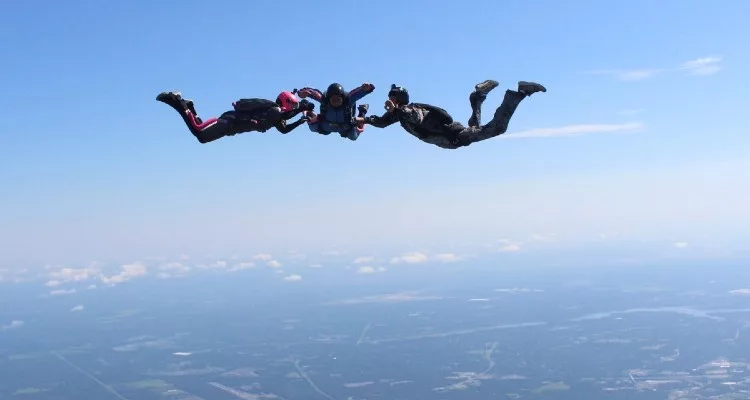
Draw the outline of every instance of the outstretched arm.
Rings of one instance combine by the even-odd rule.
[[[373,115],[371,116],[365,117],[363,122],[378,128],[384,128],[393,124],[399,120],[393,112],[387,112],[380,116]]]
[[[296,121],[290,124],[286,124],[286,120],[282,120],[275,126],[278,131],[283,134],[286,134],[290,132],[307,121],[307,118],[303,116]]]
[[[323,94],[320,90],[313,88],[306,87],[299,90],[298,91],[299,96],[304,99],[305,98],[310,98],[320,103],[321,102],[323,98]]]
[[[354,89],[348,93],[348,97],[351,102],[355,102],[359,100],[369,94],[373,92],[375,88],[371,83],[365,83],[360,86]]]

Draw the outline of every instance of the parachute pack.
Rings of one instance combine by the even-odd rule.
[[[265,111],[271,108],[278,106],[276,102],[265,99],[259,98],[244,98],[232,103],[234,110],[239,113],[248,114],[255,114],[259,112]]]

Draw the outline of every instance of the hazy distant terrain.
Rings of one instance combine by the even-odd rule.
[[[265,290],[252,274],[221,278],[139,282],[73,296],[44,297],[31,286],[4,293],[0,322],[0,399],[212,399],[585,399],[750,399],[750,298],[742,289],[750,286],[747,273],[733,268],[682,268],[512,272],[479,267],[470,279],[464,265],[424,279],[394,274],[375,283],[353,286],[286,283]]]

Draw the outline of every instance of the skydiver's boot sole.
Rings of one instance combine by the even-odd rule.
[[[548,90],[544,86],[538,83],[526,81],[518,81],[518,91],[526,95],[526,96],[530,96],[535,93],[540,92],[545,92]]]

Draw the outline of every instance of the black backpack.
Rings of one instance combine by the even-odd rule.
[[[278,107],[277,103],[266,99],[258,98],[243,98],[233,103],[233,107],[235,111],[239,113],[244,115],[253,116],[257,115],[262,112],[274,107]]]

